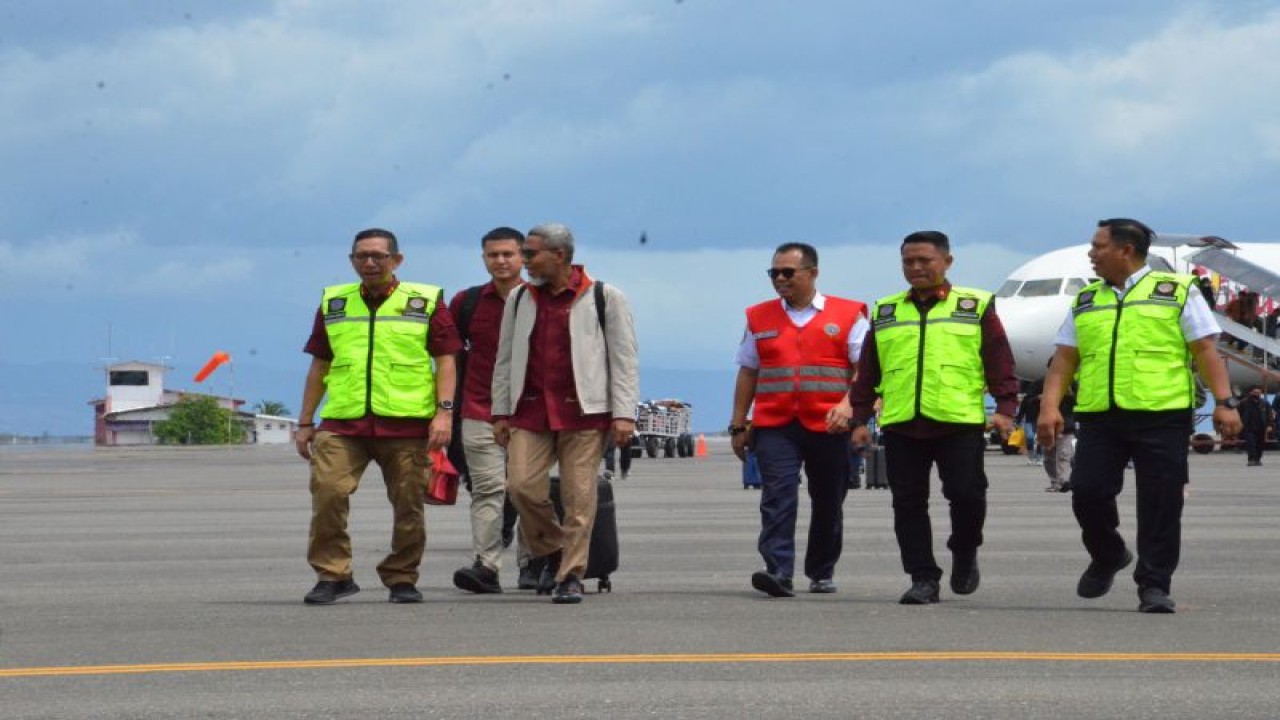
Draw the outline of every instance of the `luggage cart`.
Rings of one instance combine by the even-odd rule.
[[[641,453],[656,459],[661,451],[663,458],[680,457],[692,457],[695,452],[694,440],[690,432],[692,407],[689,403],[672,399],[643,401],[637,408],[636,419],[636,430],[631,451],[633,457],[640,457]]]

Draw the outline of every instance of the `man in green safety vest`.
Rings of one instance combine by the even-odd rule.
[[[992,421],[1003,437],[1009,436],[1017,403],[1018,382],[1013,373],[1014,361],[1008,338],[997,315],[991,292],[952,285],[945,277],[953,262],[947,235],[936,231],[920,231],[907,236],[901,246],[902,270],[911,289],[878,300],[871,314],[872,327],[863,348],[851,395],[855,445],[867,445],[871,438],[865,423],[873,416],[876,397],[883,401],[880,418],[888,479],[893,498],[894,524],[904,569],[913,582],[898,602],[917,606],[938,603],[941,572],[933,554],[929,502],[931,469],[936,464],[944,495],[950,504],[951,534],[946,545],[952,553],[950,588],[959,595],[974,593],[980,584],[977,553],[983,541],[988,483],[984,467],[986,413],[984,390],[997,401]]]
[[[312,517],[307,557],[319,580],[303,601],[311,605],[329,604],[360,591],[352,575],[352,550],[347,528],[349,501],[370,461],[380,467],[394,513],[391,553],[376,568],[393,604],[422,602],[416,583],[425,545],[424,496],[430,464],[428,451],[447,447],[450,441],[455,390],[455,357],[463,347],[439,286],[398,281],[394,273],[403,261],[395,235],[383,229],[368,229],[356,234],[349,259],[361,282],[325,288],[306,350],[313,358],[304,386],[296,443],[299,454],[311,464]],[[327,396],[318,429],[312,419],[320,403]]]
[[[1118,531],[1117,495],[1122,491],[1125,466],[1132,458],[1137,494],[1137,566],[1132,574],[1138,587],[1139,611],[1146,613],[1174,613],[1176,605],[1170,596],[1171,577],[1179,561],[1181,517],[1188,474],[1188,440],[1192,431],[1196,389],[1191,364],[1192,360],[1217,401],[1212,419],[1224,438],[1234,438],[1242,427],[1225,367],[1215,345],[1220,329],[1192,276],[1155,271],[1145,264],[1154,232],[1136,220],[1121,218],[1100,221],[1088,254],[1099,279],[1080,290],[1055,340],[1057,350],[1048,369],[1037,427],[1038,440],[1051,450],[1064,426],[1058,403],[1078,373],[1076,456],[1071,479],[1073,509],[1091,562],[1077,583],[1078,596],[1097,599],[1109,591],[1116,574],[1135,560]]]

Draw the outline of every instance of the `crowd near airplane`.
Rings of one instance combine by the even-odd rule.
[[[1248,345],[1243,350],[1224,342],[1221,346],[1233,386],[1242,389],[1257,383],[1271,391],[1280,388],[1280,372],[1273,371],[1280,353],[1280,341],[1237,324],[1221,313],[1223,309],[1244,287],[1259,293],[1259,314],[1264,315],[1280,305],[1280,277],[1274,269],[1280,269],[1280,243],[1233,243],[1215,236],[1177,235],[1159,234],[1148,253],[1148,265],[1161,270],[1210,276],[1217,294],[1217,314],[1225,332],[1244,341]],[[1014,351],[1017,375],[1026,381],[1042,378],[1055,348],[1054,339],[1078,290],[1095,278],[1088,255],[1090,245],[1080,244],[1042,254],[1014,270],[997,292],[997,309]]]

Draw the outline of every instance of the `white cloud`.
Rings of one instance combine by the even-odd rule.
[[[1155,190],[1209,186],[1274,168],[1274,118],[1280,114],[1280,96],[1268,90],[1280,84],[1280,67],[1275,60],[1280,41],[1280,10],[1231,25],[1204,11],[1193,8],[1153,36],[1125,46],[1090,47],[1059,56],[1033,51],[1009,56],[982,71],[934,84],[932,132],[966,151],[965,156],[976,165],[1013,167],[1020,177],[1040,176],[1047,185],[1055,185],[1055,176],[1106,177]]]

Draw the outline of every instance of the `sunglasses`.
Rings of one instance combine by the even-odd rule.
[[[770,268],[766,271],[769,278],[775,280],[780,277],[786,280],[791,280],[798,271],[810,269],[807,267],[799,268],[786,267],[782,268]]]

